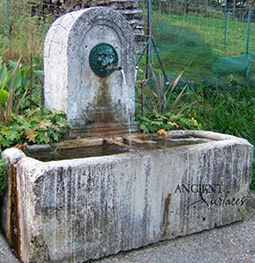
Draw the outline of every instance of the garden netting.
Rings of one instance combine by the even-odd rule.
[[[222,89],[232,88],[238,85],[250,85],[254,77],[255,61],[255,52],[247,55],[228,57],[218,57],[212,48],[196,31],[189,27],[174,25],[169,25],[169,23],[159,23],[157,25],[154,35],[155,44],[153,52],[153,60],[157,68],[160,69],[160,63],[158,62],[155,50],[156,48],[164,69],[169,80],[173,79],[179,72],[186,68],[185,72],[182,78],[182,82],[186,85],[187,81],[191,86],[201,83],[217,88]]]

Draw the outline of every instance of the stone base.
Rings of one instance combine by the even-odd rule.
[[[9,162],[15,164],[16,174],[11,174],[10,178],[16,178],[16,200],[18,217],[13,219],[18,221],[20,239],[20,257],[25,262],[81,262],[136,248],[160,241],[190,234],[242,220],[245,213],[246,196],[249,192],[253,155],[253,146],[245,140],[231,136],[209,132],[195,131],[175,132],[168,133],[166,140],[175,140],[178,134],[189,140],[189,136],[207,139],[206,143],[147,151],[131,152],[107,156],[47,162],[43,162],[27,157],[17,148],[8,149],[2,153],[2,157],[8,158]],[[8,201],[3,209],[7,214],[6,218],[11,218],[9,208]],[[10,231],[10,222],[5,223],[6,232]]]

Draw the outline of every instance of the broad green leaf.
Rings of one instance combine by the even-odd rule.
[[[151,122],[152,121],[148,118],[144,116],[142,116],[141,119],[143,121]]]
[[[36,139],[38,143],[42,144],[46,144],[50,142],[50,138],[49,138],[47,133],[40,133],[37,138],[38,139]]]
[[[5,135],[9,135],[10,133],[10,129],[7,127],[3,126],[3,128],[1,128],[0,133],[5,136]]]
[[[13,69],[15,69],[19,63],[20,62],[10,61],[9,62],[10,64]]]
[[[67,119],[62,118],[61,117],[59,121],[57,121],[57,125],[60,127],[70,126],[66,120]]]
[[[48,133],[51,138],[53,138],[54,141],[58,141],[59,139],[60,136],[61,138],[61,134],[56,132],[56,130],[50,129],[49,128]]]
[[[0,91],[0,103],[1,103],[4,108],[6,103],[7,103],[9,93],[5,90],[3,89],[1,90]]]
[[[0,63],[1,68],[0,69],[0,89],[2,89],[6,86],[5,85],[8,75],[7,69],[4,63],[1,67],[1,65]]]
[[[23,77],[21,80],[21,85],[23,88],[27,88],[28,84],[29,86],[30,80],[28,79]]]
[[[24,131],[24,126],[19,124],[16,122],[12,122],[10,126],[9,125],[10,130],[14,131],[18,133],[22,133],[20,132]]]
[[[35,74],[43,79],[44,79],[44,70],[35,70]]]
[[[139,127],[142,131],[144,133],[149,133],[149,130],[143,122]]]
[[[8,147],[13,143],[11,141],[4,139],[3,138],[0,142],[0,143],[2,146],[3,147]]]
[[[20,124],[24,124],[22,123],[26,122],[26,120],[24,116],[19,115],[18,117],[17,115],[17,122]]]
[[[16,140],[17,141],[18,140],[20,136],[18,132],[14,131],[11,131],[9,135],[6,135],[6,139],[12,141],[12,142]]]
[[[21,75],[19,71],[17,71],[17,75],[16,76],[13,74],[10,76],[13,77],[9,79],[6,85],[7,85],[9,89],[10,87],[12,82],[13,82],[13,86],[12,86],[14,91],[19,87],[21,87],[21,83],[22,79]],[[12,79],[13,78],[15,79]]]
[[[30,74],[30,67],[23,69],[20,70],[22,77],[27,78]]]

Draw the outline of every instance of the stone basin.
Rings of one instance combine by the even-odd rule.
[[[242,220],[244,215],[246,196],[249,191],[253,154],[253,147],[248,141],[233,136],[201,131],[172,131],[163,140],[192,140],[195,144],[172,147],[163,147],[161,142],[153,143],[160,137],[152,136],[131,135],[132,142],[144,140],[148,144],[157,144],[154,150],[129,149],[127,152],[109,155],[65,160],[42,162],[27,156],[16,148],[7,149],[2,154],[2,158],[7,158],[10,164],[8,194],[5,196],[1,220],[8,238],[13,244],[23,262],[81,262],[136,248],[160,241],[190,234]],[[131,139],[126,135],[122,137],[90,139],[90,146],[101,144],[106,140],[120,146]],[[67,147],[82,146],[81,142],[88,144],[89,139],[81,139],[62,143]]]
[[[85,158],[99,156],[104,156],[129,152],[137,152],[149,150],[163,149],[167,147],[174,147],[186,145],[203,143],[212,141],[212,139],[205,138],[188,135],[179,131],[175,135],[161,136],[157,134],[128,134],[113,136],[114,135],[99,137],[94,137],[72,140],[50,145],[36,145],[28,146],[26,150],[24,151],[27,156],[43,161],[47,161],[71,159]]]

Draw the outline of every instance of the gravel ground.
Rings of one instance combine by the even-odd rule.
[[[243,222],[240,222],[192,235],[162,242],[132,251],[126,252],[122,252],[116,255],[111,256],[96,260],[89,261],[89,263],[141,263],[209,263],[255,263],[255,192],[253,192],[248,195],[246,218]],[[0,235],[0,263],[14,263],[18,262],[6,244],[3,238]]]

